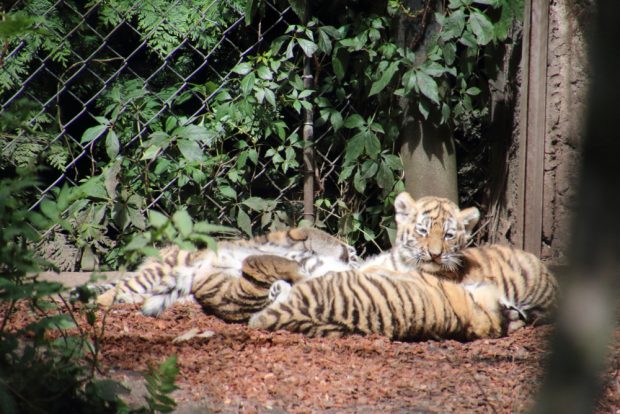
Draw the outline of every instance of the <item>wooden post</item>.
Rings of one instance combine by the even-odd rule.
[[[303,127],[302,131],[304,147],[303,152],[303,219],[313,223],[315,218],[314,211],[314,174],[315,170],[314,153],[314,139],[313,108],[311,105],[311,95],[305,99],[310,105],[304,108]],[[314,88],[312,69],[312,58],[304,55],[303,84],[305,90],[310,90]],[[310,1],[306,0],[305,7],[304,25],[308,23],[310,16]]]
[[[544,178],[545,136],[546,128],[546,98],[548,47],[549,5],[547,0],[540,1],[526,0],[525,9],[523,43],[523,57],[522,61],[523,73],[519,152],[519,194],[517,198],[517,229],[515,241],[520,247],[539,256],[541,255]]]

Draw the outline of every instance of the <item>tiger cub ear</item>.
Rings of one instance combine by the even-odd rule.
[[[471,207],[459,211],[459,219],[463,222],[466,232],[470,233],[478,222],[480,218],[480,214],[479,210],[475,207]]]
[[[394,203],[395,211],[395,219],[397,224],[403,224],[411,220],[415,212],[415,202],[409,193],[405,192],[401,192],[395,199]]]

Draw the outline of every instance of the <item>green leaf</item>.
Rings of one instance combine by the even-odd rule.
[[[133,237],[129,243],[125,246],[124,250],[129,251],[133,251],[138,250],[146,246],[150,242],[150,238],[149,238],[143,234],[139,234],[139,235]]]
[[[186,210],[180,210],[175,212],[172,218],[173,223],[183,237],[187,238],[192,232],[193,227],[193,223],[192,219],[189,214]]]
[[[194,232],[197,233],[209,234],[216,233],[222,233],[233,234],[238,232],[237,230],[231,227],[209,223],[205,221],[201,221],[194,224]]]
[[[498,0],[473,0],[473,3],[476,4],[489,5],[495,7],[499,4]]]
[[[419,71],[417,74],[418,85],[422,94],[429,98],[432,101],[437,104],[439,104],[438,86],[436,82],[432,77],[427,74],[423,72]]]
[[[451,65],[455,62],[456,58],[456,45],[453,43],[447,43],[442,46],[442,49],[444,60],[447,65]]]
[[[324,28],[319,28],[318,33],[319,37],[318,38],[318,46],[319,50],[326,54],[330,54],[332,50],[332,44],[331,40],[329,36],[323,29]]]
[[[394,74],[398,72],[399,62],[397,61],[391,63],[382,73],[380,79],[376,81],[372,84],[371,89],[368,96],[372,96],[382,91],[390,82],[393,78]]]
[[[243,204],[255,211],[265,211],[268,205],[267,201],[262,198],[258,197],[250,197],[241,202]]]
[[[274,107],[276,107],[276,98],[274,92],[270,89],[264,89],[265,97],[266,101]]]
[[[118,138],[116,134],[113,130],[109,130],[107,134],[105,144],[106,148],[106,152],[108,156],[111,160],[115,159],[119,152],[120,144]]]
[[[48,218],[52,220],[56,220],[59,216],[60,212],[58,211],[56,203],[55,204],[52,200],[44,199],[40,204],[39,206],[41,210],[42,213]]]
[[[117,188],[119,183],[119,179],[118,175],[121,170],[121,164],[120,160],[115,161],[110,168],[105,168],[102,174],[104,181],[104,185],[106,189],[108,196],[111,200],[115,200],[117,196]]]
[[[418,103],[418,108],[421,114],[425,120],[427,120],[430,112],[430,110],[428,107],[428,106],[425,101],[421,99]]]
[[[378,138],[375,134],[368,134],[365,140],[365,151],[368,156],[372,159],[376,159],[378,155],[381,150],[381,144]]]
[[[380,188],[385,189],[391,189],[394,184],[394,175],[391,168],[388,167],[385,163],[381,163],[378,170],[376,177],[377,184]]]
[[[468,25],[476,37],[478,45],[485,45],[489,43],[494,37],[494,28],[492,23],[488,17],[484,14],[478,11],[472,11],[468,21]]]
[[[203,153],[202,149],[199,144],[195,141],[186,139],[178,139],[177,142],[177,146],[179,150],[185,159],[190,162],[200,162],[203,158]]]
[[[330,119],[335,132],[337,132],[343,125],[343,120],[342,116],[339,111],[335,110],[333,110],[330,115]]]
[[[104,133],[103,132],[109,127],[106,125],[98,125],[87,129],[83,134],[80,143],[84,144],[92,141]]]
[[[398,171],[403,169],[402,161],[400,157],[396,155],[392,154],[386,154],[382,156],[383,161],[388,167],[394,171]]]
[[[309,40],[300,38],[296,38],[297,42],[304,52],[304,54],[308,57],[312,57],[313,55],[316,51],[318,47],[315,43]]]
[[[359,170],[355,173],[353,181],[354,187],[359,193],[363,194],[366,188],[366,181],[363,177]]]
[[[377,162],[372,160],[367,160],[360,166],[359,170],[363,179],[368,179],[374,177],[379,167]]]
[[[236,73],[240,75],[245,75],[249,73],[252,69],[252,67],[251,63],[247,62],[242,62],[233,67],[232,72]]]
[[[459,9],[454,12],[444,20],[440,36],[445,41],[460,37],[465,27],[466,21],[465,22],[466,16],[463,10]]]
[[[227,198],[233,199],[237,200],[237,193],[232,187],[228,186],[222,186],[218,188],[221,195]]]
[[[349,129],[358,128],[364,125],[365,125],[365,121],[360,114],[353,114],[346,118],[344,122],[344,127]]]
[[[444,124],[450,119],[451,111],[450,107],[445,103],[443,103],[442,106],[441,113],[442,111],[442,116],[440,122],[442,124]]]
[[[256,11],[258,0],[246,0],[244,14],[246,26],[251,24],[253,18]]]
[[[89,179],[85,182],[79,187],[80,191],[88,197],[104,200],[108,199],[107,191],[103,182],[100,176],[96,176]]]
[[[349,163],[357,159],[362,153],[364,149],[365,145],[365,133],[358,133],[347,142],[345,149],[345,163]]]
[[[309,0],[288,0],[289,3],[294,12],[295,12],[301,21],[306,21],[306,1],[311,1]]]
[[[155,158],[159,153],[161,149],[161,147],[157,145],[152,145],[145,150],[140,160],[150,160]]]
[[[467,30],[465,31],[464,31],[462,36],[460,37],[458,41],[462,44],[466,46],[471,49],[474,49],[478,47],[478,45],[477,40],[475,36],[471,31]]]
[[[212,131],[203,126],[190,124],[181,128],[178,132],[180,137],[188,139],[194,141],[198,141],[203,143],[208,146],[210,146],[213,144],[216,134]]]
[[[414,70],[409,70],[403,75],[402,82],[406,94],[410,93],[414,88],[417,82],[417,78],[416,73]]]
[[[346,73],[349,61],[349,55],[347,51],[342,48],[338,48],[332,55],[332,67],[338,81],[342,81]]]
[[[339,176],[338,181],[339,184],[345,182],[351,175],[356,165],[352,164],[351,164],[344,167],[343,168]]]
[[[267,66],[263,65],[262,65],[257,68],[256,73],[261,79],[266,80],[272,80],[273,78],[273,73]]]
[[[242,92],[243,96],[247,96],[248,95],[252,92],[255,82],[256,78],[255,74],[252,72],[244,76],[240,83],[240,91]]]
[[[95,254],[90,246],[83,248],[82,255],[80,262],[80,268],[84,271],[94,271],[98,264],[98,258]]]
[[[420,68],[429,75],[433,77],[438,77],[444,74],[447,70],[447,68],[436,62],[428,62]]]
[[[149,210],[148,213],[149,225],[157,229],[160,229],[165,226],[168,222],[168,217],[167,217],[163,214],[157,211],[153,210]]]
[[[251,220],[247,213],[240,208],[238,209],[237,220],[237,227],[249,236],[252,236],[252,229]]]
[[[143,231],[146,229],[146,222],[144,216],[139,209],[133,208],[128,207],[127,210],[131,224],[132,224],[137,228]]]
[[[477,87],[471,87],[467,89],[466,92],[468,95],[475,96],[479,95],[481,92],[481,90]]]

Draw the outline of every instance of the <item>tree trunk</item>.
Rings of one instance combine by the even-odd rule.
[[[406,123],[401,130],[401,144],[400,154],[403,161],[405,180],[405,188],[415,199],[428,195],[444,197],[456,202],[458,201],[457,175],[456,158],[454,142],[450,129],[446,127],[437,127],[430,121],[414,119]]]
[[[427,121],[422,118],[417,108],[417,102],[403,97],[400,103],[403,109],[403,117],[400,136],[401,144],[400,154],[403,162],[406,190],[415,198],[429,195],[445,197],[454,201],[458,202],[457,172],[455,146],[452,131],[447,126],[437,126],[430,116]],[[417,59],[425,59],[426,44],[432,33],[438,30],[438,26],[433,19],[433,12],[438,11],[443,2],[434,0],[408,0],[403,3],[413,12],[420,16],[421,21],[412,21],[410,17],[403,14],[399,17],[397,27],[397,43],[402,47],[414,49]]]

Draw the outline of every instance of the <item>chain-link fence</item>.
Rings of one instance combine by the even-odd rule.
[[[294,83],[298,76],[293,67],[287,76],[285,66],[293,53],[289,48],[272,54],[274,43],[300,21],[289,6],[261,1],[260,18],[249,23],[244,0],[189,1],[132,1],[114,0],[72,1],[18,0],[9,7],[4,17],[24,27],[6,39],[0,52],[0,107],[2,167],[38,166],[41,182],[29,205],[58,223],[43,231],[42,253],[62,269],[93,268],[108,262],[108,267],[119,263],[118,248],[128,241],[127,234],[147,228],[149,210],[157,210],[169,215],[185,207],[193,217],[257,232],[294,224],[301,218],[303,142],[301,136],[303,108],[281,104],[285,98],[268,93],[280,83]],[[343,222],[343,212],[356,206],[336,206],[321,194],[343,194],[350,185],[337,179],[344,143],[334,138],[332,123],[319,120],[314,134],[316,207],[318,224]],[[338,108],[340,118],[352,111],[347,102]],[[307,94],[296,92],[297,102],[303,104]]]

